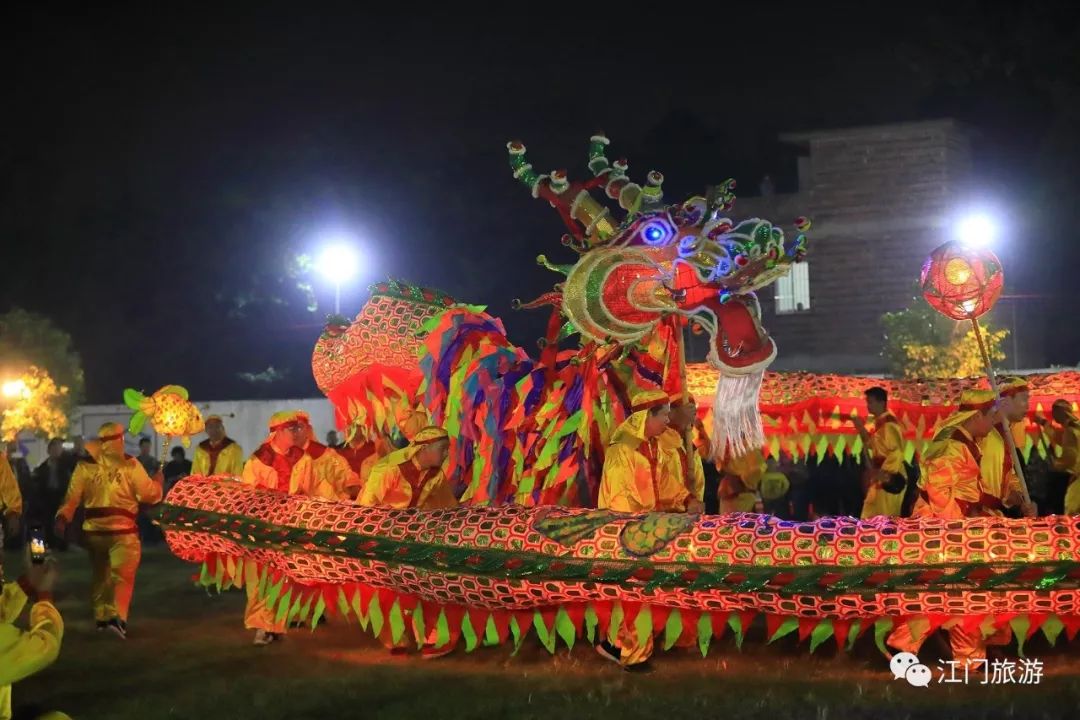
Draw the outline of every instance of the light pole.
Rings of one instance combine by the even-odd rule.
[[[352,278],[357,272],[359,268],[359,257],[351,244],[339,243],[324,248],[317,263],[317,268],[321,274],[334,284],[335,290],[335,314],[340,314],[340,292],[342,284]]]

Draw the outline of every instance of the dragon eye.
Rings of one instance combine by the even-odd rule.
[[[661,219],[655,219],[648,222],[641,228],[640,235],[643,241],[648,245],[655,246],[664,245],[670,242],[674,234],[674,230],[669,223]]]

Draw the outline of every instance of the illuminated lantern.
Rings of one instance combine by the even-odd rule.
[[[135,411],[129,424],[129,431],[134,434],[139,434],[149,419],[155,432],[168,438],[180,437],[184,446],[190,445],[189,436],[204,430],[204,421],[198,408],[189,400],[187,390],[181,386],[170,385],[163,387],[149,397],[138,391],[131,389],[124,390],[124,400],[126,405]]]
[[[987,249],[967,247],[956,242],[948,242],[933,250],[923,265],[920,282],[924,297],[931,306],[944,315],[955,320],[974,320],[990,310],[1001,294],[1004,277],[1002,266],[997,257]]]

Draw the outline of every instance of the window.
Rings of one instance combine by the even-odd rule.
[[[789,273],[776,281],[775,290],[775,309],[777,314],[788,314],[809,311],[810,305],[808,262],[800,262],[792,265]]]

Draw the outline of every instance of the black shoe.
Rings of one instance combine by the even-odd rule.
[[[106,623],[106,629],[107,629],[115,634],[121,639],[126,639],[127,635],[125,623],[117,618],[114,618]]]
[[[598,644],[595,647],[596,652],[603,657],[608,660],[616,663],[620,663],[621,657],[621,650],[609,642],[607,641],[603,641]]]
[[[630,673],[647,674],[651,673],[653,669],[650,663],[648,661],[624,666],[624,671]]]
[[[103,631],[109,627],[109,623],[105,621],[96,621],[96,627],[97,631]]]

